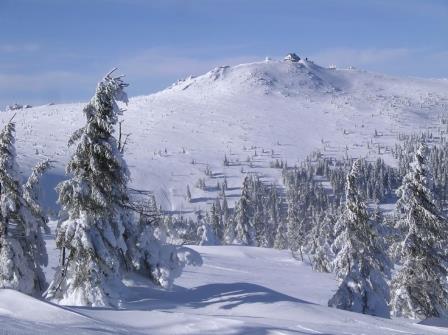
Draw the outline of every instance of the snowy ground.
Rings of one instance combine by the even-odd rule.
[[[214,247],[194,247],[204,257],[204,265],[200,268],[188,267],[174,289],[169,292],[151,288],[146,280],[139,278],[128,279],[129,290],[119,310],[65,307],[53,305],[10,290],[0,290],[0,334],[47,334],[152,334],[279,334],[364,334],[368,335],[389,334],[448,334],[448,328],[418,325],[406,320],[388,320],[329,308],[325,305],[337,286],[333,275],[313,272],[308,264],[293,259],[287,251],[237,246],[218,246]]]

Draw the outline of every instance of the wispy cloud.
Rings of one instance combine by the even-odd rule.
[[[404,48],[376,49],[374,48],[368,49],[334,48],[336,49],[329,49],[316,53],[310,57],[323,64],[334,64],[344,66],[350,65],[357,66],[362,66],[396,61],[400,59],[408,57],[416,51]]]
[[[10,74],[0,73],[0,90],[26,90],[32,92],[38,92],[46,90],[52,90],[69,86],[75,86],[88,84],[92,76],[69,72],[59,71],[61,72],[47,72],[28,74]]]
[[[38,51],[41,47],[37,44],[31,43],[28,43],[24,44],[0,44],[0,53],[8,53],[29,52],[33,52]]]
[[[153,48],[141,52],[137,55],[119,61],[119,65],[122,70],[130,75],[142,77],[145,76],[149,78],[152,76],[172,78],[174,80],[190,75],[197,75],[208,71],[217,66],[226,65],[232,65],[259,60],[261,60],[260,57],[251,55],[233,56],[222,56],[218,53],[210,56],[195,55],[191,54],[190,50],[183,50],[172,48]]]
[[[445,62],[448,57],[448,50],[434,50],[423,48],[370,48],[366,49],[344,48],[335,48],[318,52],[310,56],[313,60],[322,65],[335,65],[339,67],[344,67],[353,66],[362,69],[381,72],[398,75],[408,75],[439,78],[447,76],[448,70],[448,64]]]
[[[61,102],[80,101],[87,100],[90,95],[94,92],[97,80],[94,75],[60,71],[54,71],[46,72],[42,72],[21,74],[13,73],[0,73],[0,111],[7,105],[15,103],[38,105],[53,102],[59,103]]]
[[[214,53],[212,49],[197,49],[153,48],[125,57],[113,60],[109,59],[98,66],[98,59],[90,61],[96,64],[95,69],[81,72],[59,70],[57,71],[45,69],[41,71],[35,69],[31,72],[21,71],[0,71],[0,106],[16,102],[16,96],[31,96],[37,98],[30,101],[34,103],[46,103],[50,101],[71,101],[88,98],[94,91],[96,83],[100,80],[102,75],[114,66],[119,67],[119,72],[126,75],[131,85],[129,89],[130,94],[145,94],[162,89],[179,79],[192,75],[200,75],[210,70],[214,67],[222,65],[234,65],[261,59],[255,56],[241,56],[235,57],[223,56],[218,52]],[[204,56],[208,53],[212,53],[212,56]],[[26,101],[18,101],[22,103],[30,103]]]

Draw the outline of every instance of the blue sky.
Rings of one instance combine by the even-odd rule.
[[[0,0],[0,107],[14,102],[36,104],[87,100],[93,93],[96,83],[111,67],[118,66],[131,84],[128,91],[130,95],[145,94],[162,89],[180,78],[204,73],[213,67],[263,59],[267,56],[278,59],[292,50],[323,65],[352,66],[395,75],[448,78],[448,1],[444,0],[242,0],[34,0]]]

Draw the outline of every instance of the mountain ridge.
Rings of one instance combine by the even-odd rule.
[[[131,170],[132,187],[154,191],[163,208],[174,213],[192,213],[207,206],[219,195],[215,185],[226,177],[230,187],[229,200],[231,205],[239,196],[239,189],[243,176],[248,173],[258,174],[267,181],[282,185],[281,170],[269,167],[275,159],[287,161],[290,167],[297,164],[313,151],[318,150],[330,157],[346,155],[373,159],[379,155],[389,163],[395,164],[390,152],[400,133],[413,133],[436,127],[440,132],[445,128],[440,123],[440,117],[448,113],[448,82],[438,80],[401,78],[352,69],[342,70],[321,67],[303,58],[298,62],[270,60],[216,68],[200,76],[187,78],[162,91],[150,95],[131,98],[123,117],[122,131],[131,134],[124,153]],[[73,149],[66,149],[69,135],[84,124],[83,103],[36,107],[16,112],[17,132],[17,150],[23,170],[27,171],[38,160],[48,158],[56,161],[56,168],[51,172],[48,203],[54,202],[56,195],[52,189],[58,181],[64,179],[64,167]],[[12,112],[0,113],[0,120],[3,124],[12,117]],[[193,202],[189,203],[185,198],[187,184],[192,190]],[[205,178],[207,189],[200,189],[195,186],[200,178]],[[233,162],[230,166],[223,166],[224,156]],[[213,172],[211,176],[205,176],[206,166]]]

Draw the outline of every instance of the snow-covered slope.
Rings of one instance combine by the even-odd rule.
[[[184,80],[163,91],[151,95],[132,98],[124,116],[123,131],[130,134],[125,152],[135,188],[155,191],[158,200],[165,209],[177,213],[193,213],[196,209],[203,208],[217,196],[216,184],[226,177],[229,185],[227,197],[231,202],[238,198],[242,176],[246,173],[257,173],[271,181],[281,182],[279,169],[270,168],[270,163],[277,159],[287,160],[289,165],[293,165],[317,148],[326,155],[381,156],[392,163],[390,150],[400,132],[409,133],[430,128],[435,135],[447,126],[439,123],[439,116],[448,112],[448,81],[398,78],[355,70],[327,69],[305,60],[299,62],[283,61],[268,61],[215,69],[201,76]],[[309,266],[293,260],[287,252],[257,248],[228,246],[224,247],[196,247],[205,259],[203,268],[188,268],[172,293],[154,289],[142,279],[130,277],[128,297],[119,311],[111,310],[60,307],[8,290],[0,290],[0,329],[14,334],[36,334],[36,329],[45,334],[83,334],[104,333],[129,334],[448,334],[447,329],[413,324],[405,320],[386,320],[328,308],[326,304],[336,288],[334,276],[312,272]],[[17,151],[24,174],[36,161],[46,158],[54,159],[56,167],[46,178],[45,203],[56,211],[54,186],[64,177],[64,166],[70,156],[66,143],[72,132],[83,125],[82,103],[38,107],[17,111]],[[58,256],[51,235],[47,241],[51,262],[46,278],[52,278],[52,266],[56,265]],[[204,191],[194,187],[198,178],[206,178],[207,187]],[[0,113],[0,120],[3,124],[12,117],[12,112]],[[185,199],[187,183],[192,191],[192,200],[189,204]],[[205,176],[204,171],[208,165],[213,175]],[[230,162],[229,166],[223,165],[224,155]]]
[[[336,288],[336,283],[332,275],[313,272],[310,266],[293,259],[287,251],[235,246],[219,246],[215,247],[193,247],[204,256],[204,265],[199,268],[189,266],[172,292],[153,289],[141,278],[128,279],[129,290],[120,310],[65,307],[56,306],[10,290],[0,290],[0,329],[7,334],[45,334],[49,335],[64,334],[167,334],[277,334],[354,334],[376,335],[417,334],[421,335],[448,334],[447,328],[415,324],[407,320],[388,320],[326,307],[326,303]]]
[[[439,115],[448,112],[448,81],[398,78],[356,70],[339,70],[323,68],[306,59],[298,62],[284,61],[268,61],[217,68],[199,77],[185,79],[156,94],[132,98],[124,115],[123,131],[130,134],[126,150],[126,158],[130,166],[134,187],[155,191],[158,200],[167,211],[191,213],[216,197],[216,184],[226,176],[230,187],[229,201],[237,198],[243,173],[254,172],[280,183],[279,170],[269,168],[270,162],[276,159],[287,160],[290,167],[317,148],[327,155],[366,155],[375,156],[379,152],[386,160],[399,132],[415,132],[421,129],[441,127],[438,123]],[[26,171],[36,160],[47,157],[56,161],[57,167],[47,181],[53,187],[63,176],[63,167],[70,154],[66,144],[70,134],[84,123],[83,103],[40,107],[19,111],[15,117],[17,124],[19,161]],[[207,187],[204,191],[194,187],[198,178],[206,177]],[[186,203],[185,196],[187,183],[192,191],[193,203]],[[0,113],[0,122],[10,119],[12,112]],[[48,191],[46,203],[54,203],[55,193]],[[203,172],[208,164],[214,175],[207,177]],[[223,166],[224,155],[231,161],[230,166]]]

